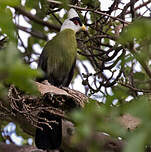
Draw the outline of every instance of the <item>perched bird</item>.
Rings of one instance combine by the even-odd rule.
[[[51,84],[58,87],[63,86],[68,87],[72,79],[74,71],[75,63],[76,63],[77,47],[76,37],[75,34],[80,30],[86,30],[85,26],[82,23],[76,11],[72,8],[71,8],[68,13],[68,17],[64,22],[61,27],[60,31],[52,40],[48,41],[43,50],[41,55],[40,56],[38,67],[42,69],[43,70],[45,74],[43,78],[39,79],[38,80],[38,81],[47,80]],[[48,125],[40,123],[39,126],[43,129],[37,128],[35,138],[35,142],[36,146],[40,149],[58,149],[61,144],[62,136],[62,122],[61,117],[51,114],[47,112],[41,112],[39,115],[40,117],[45,118],[50,121],[55,121],[58,123],[50,123],[51,129]],[[44,120],[39,120],[40,122],[44,122]]]

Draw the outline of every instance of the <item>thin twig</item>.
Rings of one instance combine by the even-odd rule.
[[[68,5],[69,7],[77,9],[83,11],[89,11],[100,15],[107,16],[115,20],[117,20],[123,23],[128,24],[130,23],[117,17],[112,16],[108,14],[101,12],[100,11],[91,9],[79,7],[79,6],[72,5]],[[48,2],[61,5],[63,3],[53,0],[47,0]]]
[[[118,82],[119,84],[130,89],[134,91],[146,93],[151,93],[151,90],[147,89],[149,90],[145,89],[139,89],[134,87],[129,84],[126,84],[122,82]]]
[[[148,0],[148,1],[142,4],[141,4],[135,8],[135,11],[149,4],[150,2],[151,4],[151,0]],[[127,11],[125,14],[125,15],[131,13],[131,11]]]

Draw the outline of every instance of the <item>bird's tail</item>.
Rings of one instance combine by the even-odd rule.
[[[62,122],[61,117],[57,116],[53,114],[51,114],[47,112],[41,112],[39,115],[40,118],[44,118],[44,119],[40,119],[38,121],[40,122],[38,126],[42,128],[43,129],[37,128],[36,130],[35,139],[35,143],[37,147],[37,148],[46,150],[47,149],[58,149],[60,147],[62,138]],[[44,120],[46,118],[49,122],[50,120],[49,125],[43,123],[49,123],[44,121]]]

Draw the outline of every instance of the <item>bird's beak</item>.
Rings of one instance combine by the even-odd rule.
[[[84,24],[83,24],[81,28],[81,30],[86,31],[87,31],[87,30]]]

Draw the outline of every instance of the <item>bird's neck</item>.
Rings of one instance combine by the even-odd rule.
[[[69,37],[69,39],[73,38],[74,37],[75,39],[75,33],[76,35],[75,31],[69,28],[63,30],[59,33],[64,36],[61,37],[63,37],[63,41],[64,40]]]
[[[72,29],[70,25],[65,25],[67,26],[62,26],[60,30],[60,32],[68,29],[74,31],[74,33],[76,33],[75,30]]]

